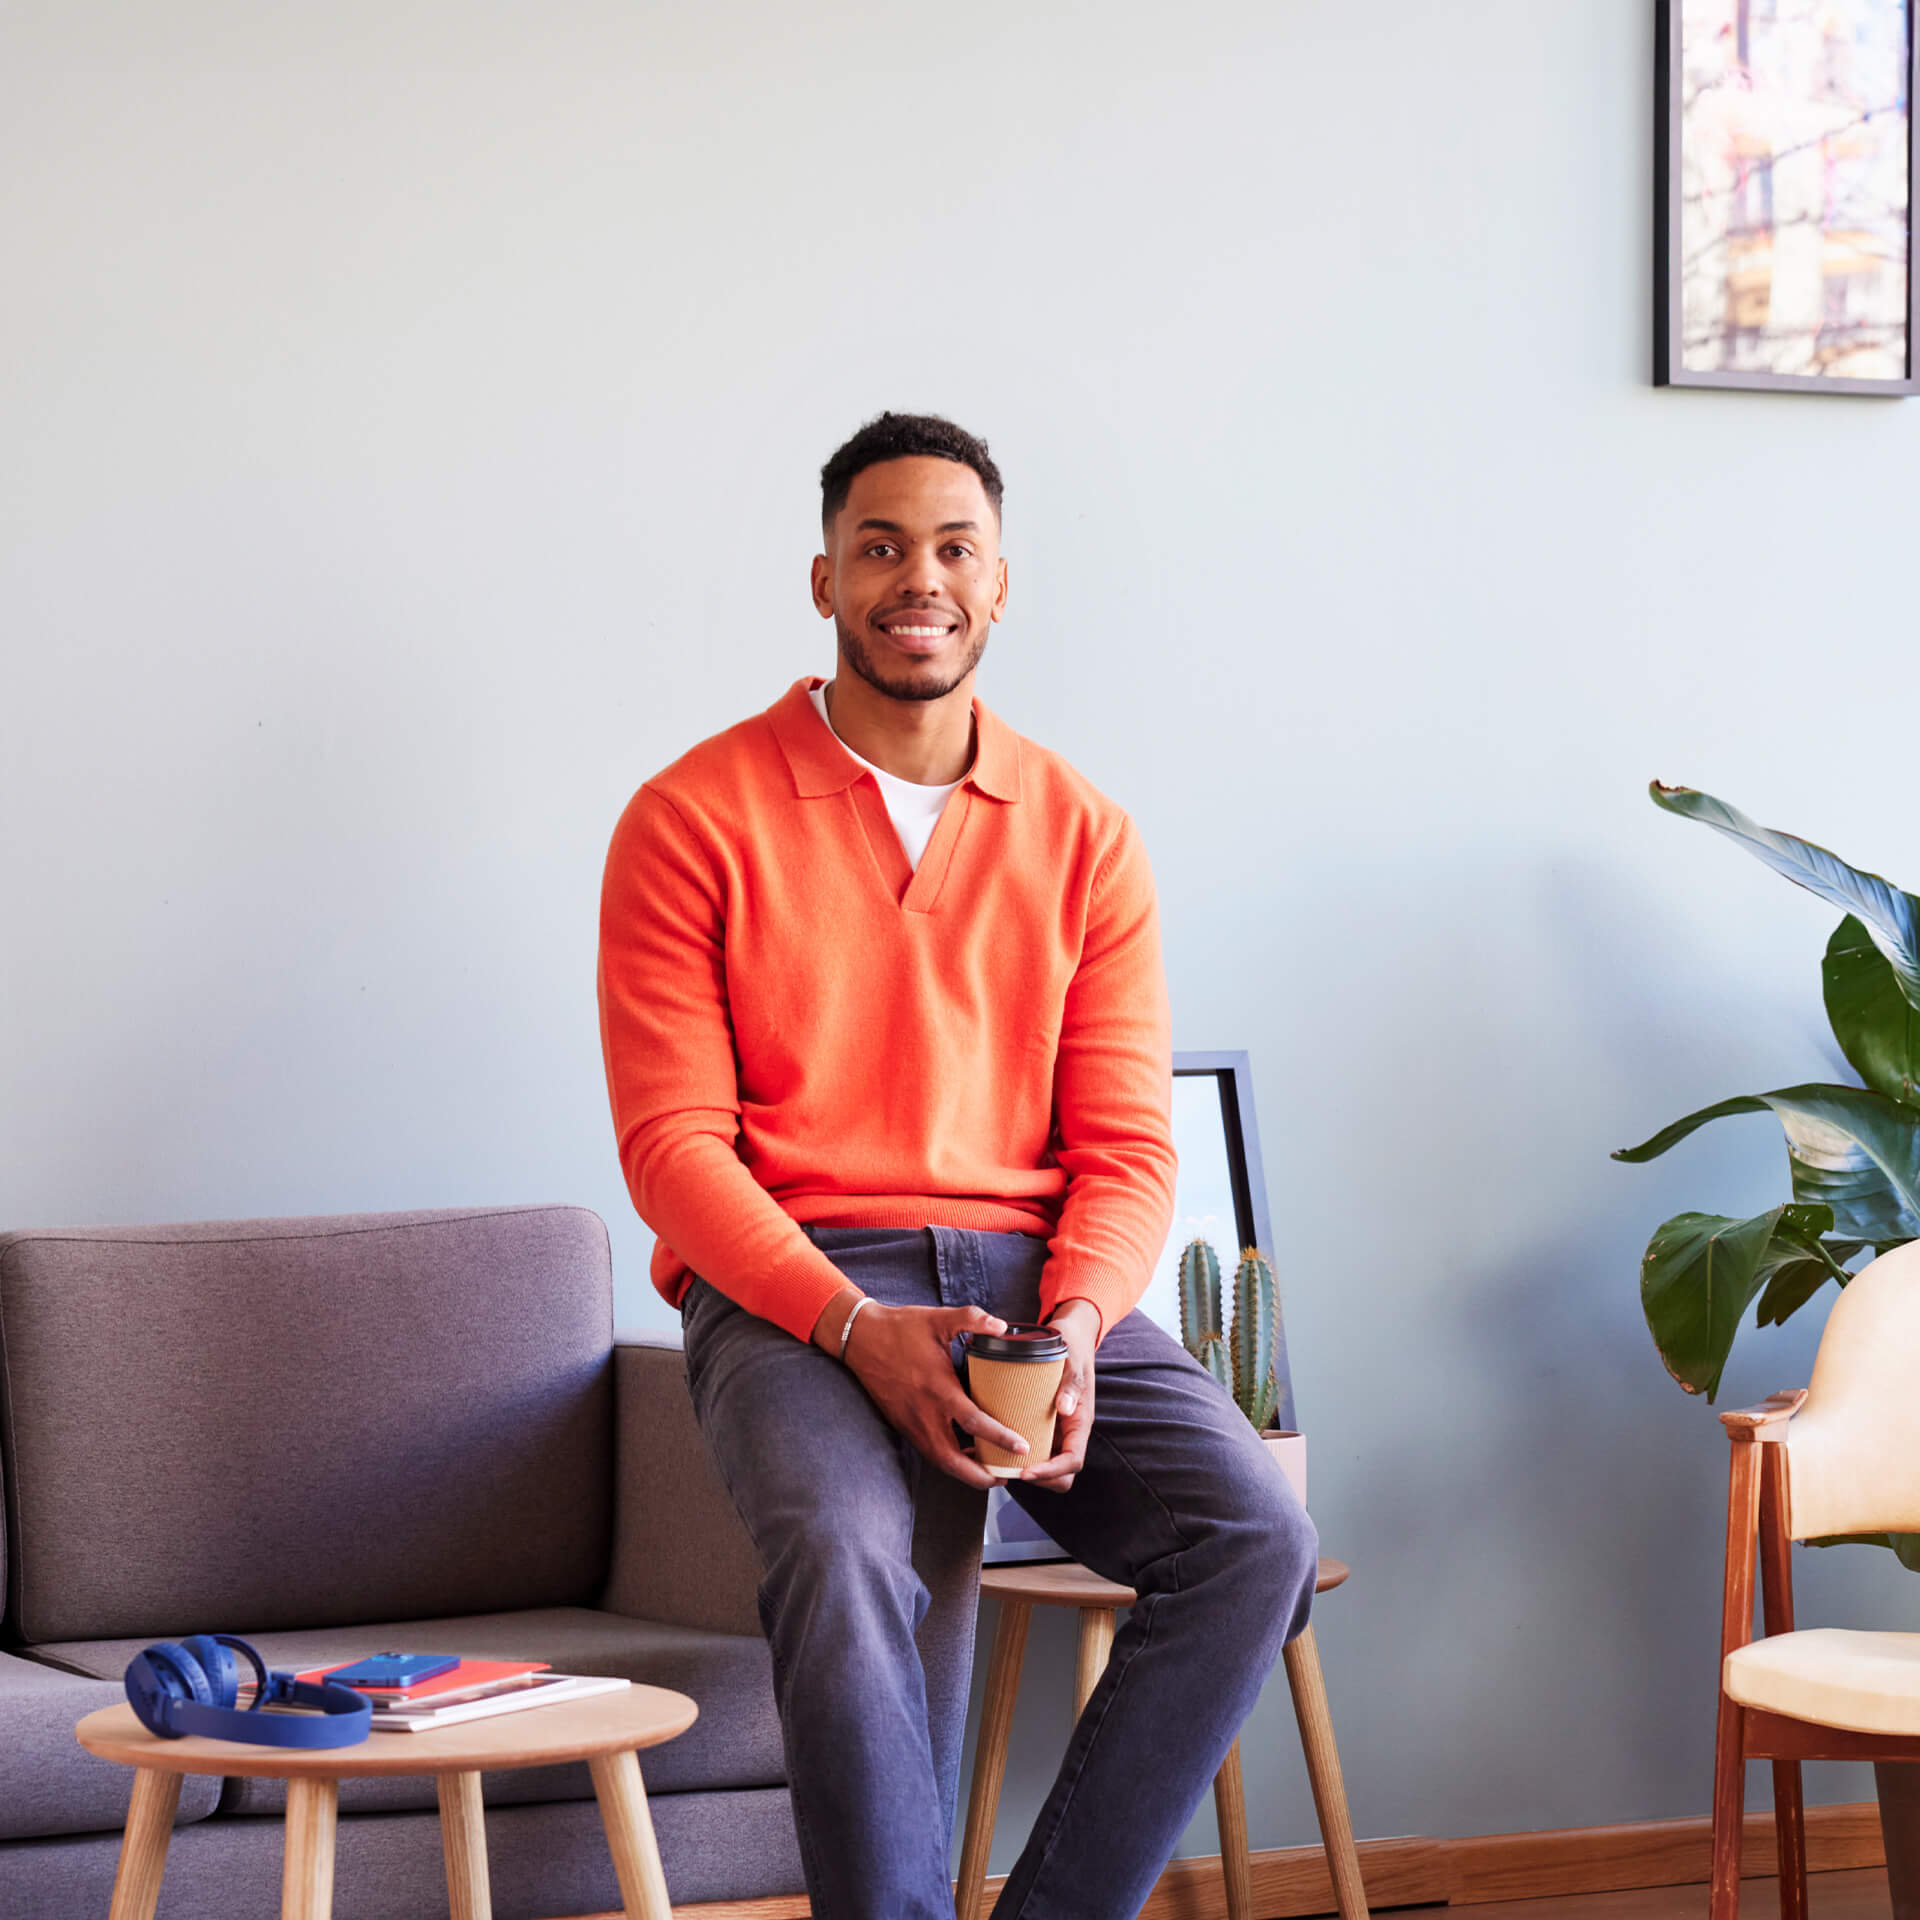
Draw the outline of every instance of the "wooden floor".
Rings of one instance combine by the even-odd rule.
[[[1483,1904],[1472,1908],[1467,1920],[1706,1920],[1709,1890],[1705,1883]],[[1884,1868],[1812,1874],[1809,1879],[1810,1920],[1888,1920],[1892,1908]],[[1777,1881],[1770,1877],[1742,1880],[1740,1920],[1778,1920]],[[1403,1920],[1416,1920],[1419,1909],[1406,1909]]]
[[[1693,1884],[1477,1904],[1462,1920],[1704,1920],[1708,1912],[1708,1886]],[[1810,1874],[1810,1920],[1889,1920],[1891,1905],[1885,1869],[1871,1868]],[[699,1920],[805,1920],[807,1905],[804,1895],[789,1899],[675,1908],[676,1915],[699,1916]],[[1742,1881],[1741,1920],[1778,1920],[1777,1881],[1769,1876]],[[1375,1909],[1377,1920],[1439,1920],[1450,1911],[1445,1905]],[[588,1920],[622,1920],[618,1913],[605,1913]]]

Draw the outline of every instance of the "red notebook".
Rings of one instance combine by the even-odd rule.
[[[550,1663],[534,1662],[470,1660],[463,1658],[456,1667],[405,1690],[365,1690],[370,1698],[421,1701],[433,1695],[524,1678],[532,1673],[550,1671]],[[318,1683],[331,1673],[354,1663],[344,1660],[332,1666],[301,1671],[294,1677],[304,1683]]]

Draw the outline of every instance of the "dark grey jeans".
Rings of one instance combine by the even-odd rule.
[[[950,1853],[967,1700],[984,1495],[930,1466],[886,1421],[849,1369],[695,1280],[682,1303],[687,1372],[697,1418],[763,1564],[758,1606],[768,1639],[800,1849],[815,1920],[952,1920]],[[1065,1493],[1012,1481],[1010,1493],[1076,1559],[1139,1592],[997,1907],[999,1920],[1132,1920],[1151,1889],[1287,1641],[1307,1624],[1318,1539],[1289,1487],[1231,1400],[1170,1335],[1136,1311],[1108,1330],[1096,1355],[1095,1416],[1085,1466]],[[1036,1320],[1045,1241],[1025,1235],[929,1227],[921,1230],[809,1229],[810,1237],[861,1290],[889,1304],[978,1305],[1013,1322]]]

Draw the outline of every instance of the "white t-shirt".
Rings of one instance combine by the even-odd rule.
[[[841,740],[840,744],[859,765],[875,775],[887,809],[912,869],[916,869],[947,801],[963,780],[940,786],[921,785],[897,777],[865,760]],[[832,731],[823,688],[817,685],[809,690],[811,700],[823,723]]]

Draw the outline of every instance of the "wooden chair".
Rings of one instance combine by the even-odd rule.
[[[1806,1920],[1808,1908],[1800,1765],[1805,1759],[1920,1761],[1920,1634],[1795,1628],[1789,1541],[1840,1534],[1920,1529],[1920,1241],[1877,1258],[1847,1285],[1832,1309],[1807,1389],[1775,1394],[1759,1406],[1720,1416],[1732,1442],[1714,1788],[1711,1920],[1737,1920],[1745,1760],[1772,1760],[1782,1920]],[[1763,1637],[1752,1634],[1756,1541],[1762,1598]]]
[[[1000,1607],[976,1749],[956,1895],[957,1920],[981,1920],[985,1913],[985,1878],[1029,1620],[1035,1604],[1075,1607],[1080,1615],[1074,1710],[1077,1719],[1104,1670],[1115,1634],[1117,1611],[1135,1604],[1135,1590],[1102,1579],[1083,1566],[1072,1564],[999,1565],[982,1571],[981,1592],[998,1597]],[[1282,1652],[1341,1920],[1369,1920],[1316,1644],[1309,1625]],[[1214,1792],[1229,1920],[1251,1920],[1254,1913],[1239,1746],[1237,1738],[1215,1779]],[[1345,1582],[1350,1570],[1338,1560],[1321,1559],[1315,1591],[1324,1592]]]

